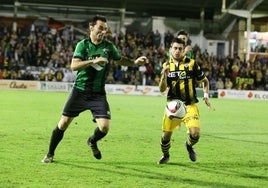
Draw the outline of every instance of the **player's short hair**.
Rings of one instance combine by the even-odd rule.
[[[96,25],[98,20],[99,20],[106,23],[107,21],[105,17],[101,15],[98,15],[94,16],[89,24],[89,26],[93,26]]]
[[[173,38],[173,40],[171,42],[171,47],[173,44],[174,43],[184,44],[182,45],[185,46],[185,44],[184,40],[183,40],[179,38]]]
[[[183,30],[179,30],[177,36],[182,35],[184,35],[188,37],[188,35],[189,35],[187,31]]]

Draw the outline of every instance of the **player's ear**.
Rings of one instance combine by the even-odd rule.
[[[91,32],[93,30],[93,26],[91,25],[89,25],[89,31]]]

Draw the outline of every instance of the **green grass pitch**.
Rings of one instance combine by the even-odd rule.
[[[201,136],[200,141],[195,147],[198,157],[197,162],[193,163],[189,159],[184,144],[186,137],[186,130],[184,126],[174,132],[172,139],[172,146],[170,150],[171,158],[169,163],[165,165],[158,165],[157,162],[161,156],[160,146],[161,122],[164,111],[165,97],[159,97],[114,95],[107,95],[111,107],[112,117],[110,133],[98,143],[104,157],[100,160],[96,160],[87,146],[86,141],[95,128],[90,112],[84,112],[76,118],[65,133],[64,138],[56,150],[55,162],[51,164],[42,164],[41,160],[47,152],[50,136],[60,117],[62,108],[69,93],[36,92],[20,91],[6,91],[0,90],[0,139],[1,143],[0,152],[0,187],[6,188],[10,187],[19,188],[29,187],[38,188],[52,187],[57,188],[89,187],[96,188],[147,188],[164,187],[168,188],[187,187],[214,187],[239,188],[268,187],[268,181],[268,105],[268,101],[225,100],[221,99],[210,99],[217,111],[209,111],[201,99],[199,104],[201,116]]]

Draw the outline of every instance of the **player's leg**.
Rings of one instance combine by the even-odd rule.
[[[73,118],[62,115],[62,116],[56,127],[52,132],[52,133],[49,146],[49,150],[47,154],[42,161],[44,163],[48,163],[53,162],[53,156],[54,158],[55,151],[58,145],[62,139],[64,135],[65,130],[66,130],[73,119]]]
[[[193,146],[199,141],[200,135],[200,128],[196,127],[191,127],[189,128],[187,134],[188,132],[187,141],[188,145]]]
[[[200,134],[196,133],[199,132],[199,128],[190,128],[188,131],[187,141],[185,143],[186,148],[188,152],[190,160],[194,162],[196,161],[197,157],[196,158],[196,153],[193,147],[199,140]]]
[[[107,135],[108,131],[109,131],[111,115],[110,112],[110,108],[105,95],[95,95],[97,96],[92,96],[88,105],[89,105],[89,109],[90,109],[92,113],[94,118],[93,121],[97,123],[97,126],[94,131],[92,136],[89,137],[87,142],[89,146],[90,146],[94,156],[97,159],[101,159],[102,157],[100,150],[98,149],[97,142]]]
[[[161,158],[158,162],[158,164],[164,164],[168,162],[170,157],[169,150],[171,146],[171,144],[170,139],[171,141],[172,132],[163,131],[160,144],[162,153],[162,157]]]
[[[164,112],[164,115],[162,123],[162,135],[160,144],[162,153],[162,157],[161,158],[158,162],[158,164],[164,164],[168,162],[170,157],[169,150],[171,146],[171,139],[172,133],[176,126],[178,126],[180,124],[180,120],[173,120],[169,119],[169,118]]]
[[[101,159],[102,156],[100,151],[97,146],[97,142],[107,135],[109,129],[110,121],[109,119],[103,118],[97,118],[96,121],[98,125],[94,131],[93,135],[88,139],[88,144],[91,148],[94,156],[96,159]]]
[[[194,162],[195,160],[196,162],[196,153],[193,147],[199,140],[200,136],[200,118],[199,111],[197,105],[191,105],[187,106],[187,114],[184,122],[187,128],[187,140],[185,143],[186,148],[188,152],[190,160]]]
[[[81,112],[86,108],[83,95],[81,96],[82,94],[75,89],[73,89],[64,107],[61,118],[58,123],[56,127],[53,131],[51,136],[48,153],[42,161],[42,162],[47,163],[49,163],[53,161],[53,157],[56,149],[59,143],[62,139],[65,131],[68,127],[74,118],[78,116],[80,112]]]

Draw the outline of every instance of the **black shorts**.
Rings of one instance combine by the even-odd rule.
[[[73,88],[65,105],[63,110],[62,115],[70,117],[76,117],[82,112],[86,110],[90,110],[93,116],[93,120],[94,122],[96,118],[104,118],[111,119],[111,115],[109,105],[105,94],[90,94],[86,92]]]

